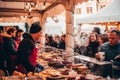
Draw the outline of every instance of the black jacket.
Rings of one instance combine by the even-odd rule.
[[[99,46],[100,46],[99,42],[90,42],[86,49],[84,53],[85,56],[94,57],[95,57],[95,55],[98,51]]]
[[[59,46],[59,48],[65,50],[65,45],[66,45],[65,41],[62,41],[61,39]]]
[[[4,48],[4,55],[6,62],[6,66],[10,75],[12,75],[12,73],[14,69],[14,64],[12,58],[12,56],[16,55],[16,50],[17,52],[16,47],[16,45],[14,39],[11,38],[13,37],[3,37],[4,45],[3,44]]]
[[[29,57],[32,53],[32,52],[35,47],[35,43],[31,35],[27,33],[23,34],[23,39],[20,43],[19,47],[18,48],[16,59],[16,65],[20,64],[23,65],[28,72],[30,71],[34,71],[35,67],[30,63]]]
[[[4,37],[0,36],[0,69],[5,70],[5,69],[4,63],[5,59],[4,47],[4,43],[3,38]]]

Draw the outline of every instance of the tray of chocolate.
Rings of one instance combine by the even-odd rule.
[[[81,63],[77,64],[72,64],[71,66],[73,70],[78,70],[78,66],[79,67],[84,65]]]
[[[62,63],[56,62],[50,62],[47,64],[51,67],[58,68],[64,68],[64,65]]]
[[[46,80],[60,80],[65,78],[62,76],[61,76],[60,72],[56,71],[51,71],[49,74],[49,76],[47,76]]]
[[[47,77],[46,80],[65,80],[65,77],[59,76],[61,77]]]
[[[61,62],[66,66],[70,64],[72,65],[72,62],[66,61],[65,60]]]
[[[63,69],[58,69],[59,72],[63,75],[69,75],[69,72],[72,70],[67,68],[66,69],[62,68]]]
[[[90,74],[87,74],[85,78],[87,79],[85,80],[105,80],[103,77]],[[110,80],[111,80],[111,79],[110,78]]]
[[[25,80],[44,80],[38,76],[29,76],[31,77],[26,77]]]
[[[8,76],[7,78],[6,76],[4,80],[22,80],[24,79],[20,76]]]
[[[5,80],[4,77],[0,77],[0,80]]]
[[[49,47],[46,47],[45,50],[45,52],[48,52],[53,51],[53,48]]]

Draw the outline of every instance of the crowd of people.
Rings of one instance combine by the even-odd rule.
[[[14,28],[16,27],[11,27],[7,29],[7,30],[3,32],[1,30],[0,41],[0,69],[1,69],[6,73],[4,74],[8,76],[13,74],[14,70],[18,70],[18,71],[26,73],[29,72],[39,72],[45,69],[44,68],[44,67],[36,62],[37,58],[37,54],[38,48],[36,48],[35,43],[40,39],[41,35],[41,31],[42,29],[38,23],[33,23],[30,28],[30,32],[28,33],[24,33],[23,35],[23,30],[19,29]],[[23,39],[20,38],[24,37],[23,38]]]
[[[109,32],[105,33],[101,33],[100,30],[100,28],[96,27],[95,26],[93,30],[92,30],[90,34],[86,34],[86,32],[82,32],[79,37],[77,41],[78,42],[74,41],[75,42],[74,51],[80,54],[91,57],[95,58],[99,58],[99,55],[96,53],[101,52],[105,52],[105,60],[110,61],[110,60],[119,59],[120,51],[119,52],[120,48],[119,50],[120,46],[119,48],[120,44],[120,31],[116,30],[112,30],[108,33]],[[61,49],[64,49],[65,51],[65,35],[62,35],[61,37],[57,35],[53,36],[46,34],[45,36],[46,40],[45,43],[46,45]]]
[[[90,34],[86,34],[85,32],[81,33],[80,37],[79,38],[77,43],[76,44],[79,48],[81,52],[80,54],[91,57],[96,58],[96,57],[99,58],[99,54],[96,53],[101,52],[105,52],[105,60],[108,61],[113,60],[117,58],[119,58],[120,53],[119,49],[120,51],[119,47],[120,49],[119,45],[120,47],[120,31],[116,30],[112,30],[108,33],[100,33],[100,29],[97,27],[96,26]]]
[[[65,34],[60,37],[59,35],[52,36],[52,35],[45,34],[45,39],[46,37],[45,44],[45,45],[50,46],[61,49],[65,50],[65,47],[66,43],[65,45],[66,41],[65,43],[66,35]]]
[[[82,44],[77,44],[79,45],[79,49],[80,49],[82,53],[81,54],[86,56],[98,59],[104,61],[108,61],[112,63],[116,66],[118,66],[117,71],[114,72],[118,74],[115,76],[120,77],[120,73],[119,75],[120,71],[119,69],[120,63],[120,31],[116,30],[112,30],[108,33],[100,33],[100,29],[95,27],[93,31],[91,31],[93,32],[87,35],[84,33],[82,33],[82,38],[81,36],[78,42],[80,43],[84,43],[82,42],[86,41],[86,44],[82,45],[84,44],[80,45]],[[105,71],[104,72],[104,77],[107,77],[105,76],[110,75],[112,78],[112,72],[111,74],[107,74],[112,70],[110,69],[111,65],[110,67],[106,67]],[[86,64],[94,70],[92,71],[97,71],[98,66],[94,65],[95,66],[91,67],[91,63]],[[101,54],[98,53],[103,52],[105,53],[103,55],[102,53],[103,58],[102,56],[101,58]]]
[[[16,69],[19,71],[23,71],[27,72],[31,71],[34,72],[39,72],[45,69],[44,68],[44,67],[36,62],[38,49],[35,44],[37,42],[40,40],[41,34],[42,29],[38,23],[33,23],[30,28],[30,29],[29,33],[24,33],[22,29],[10,28],[4,32],[0,31],[0,69],[2,69],[5,73],[7,76],[9,71],[9,75],[12,75],[13,71]],[[109,61],[114,60],[119,62],[120,64],[120,31],[116,30],[113,30],[108,33],[100,33],[100,29],[97,27],[96,26],[90,34],[86,34],[85,32],[81,33],[78,39],[75,43],[74,51],[82,55],[83,55],[95,58],[100,58],[100,55],[97,53],[100,52],[105,52],[105,61]],[[54,37],[50,35],[46,34],[45,35],[45,45],[50,46],[61,49],[65,50],[66,46],[66,36],[65,34],[60,36],[56,35]]]

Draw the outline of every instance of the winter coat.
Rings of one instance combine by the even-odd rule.
[[[30,34],[26,33],[23,35],[23,40],[20,42],[17,53],[16,61],[16,65],[21,65],[28,71],[26,72],[32,71],[32,73],[35,69],[36,64],[37,50],[35,47],[35,42]]]
[[[17,52],[16,47],[16,45],[14,39],[11,38],[13,37],[3,37],[4,45],[4,56],[6,61],[6,65],[9,73],[11,76],[14,69],[14,61],[13,61],[12,57],[16,55],[16,50]]]
[[[90,42],[85,51],[83,54],[83,55],[91,57],[95,57],[95,55],[98,51],[100,45],[99,42]]]

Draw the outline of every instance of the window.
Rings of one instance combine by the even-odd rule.
[[[75,10],[75,14],[81,14],[81,8],[76,8]]]
[[[92,7],[87,7],[87,14],[93,13],[92,12]]]

